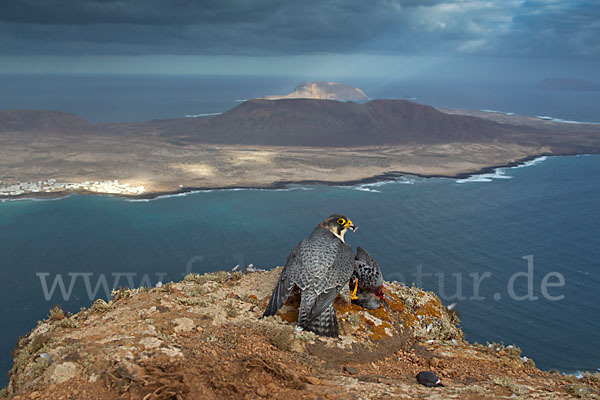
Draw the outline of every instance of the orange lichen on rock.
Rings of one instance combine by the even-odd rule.
[[[390,292],[386,293],[385,298],[387,303],[394,312],[403,312],[406,308],[403,302],[399,297],[394,294]]]
[[[390,330],[393,326],[389,323],[385,322],[378,325],[373,325],[373,333],[370,338],[374,341],[377,341],[385,339],[391,337]]]

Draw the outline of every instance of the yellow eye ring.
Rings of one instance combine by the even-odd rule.
[[[339,218],[337,221],[338,224],[343,226],[346,222],[347,221],[343,218]]]

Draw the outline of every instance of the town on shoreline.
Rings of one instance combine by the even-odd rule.
[[[19,182],[12,184],[5,184],[0,180],[0,196],[10,197],[45,193],[58,193],[80,191],[84,191],[102,194],[112,194],[133,196],[144,194],[146,191],[144,186],[133,186],[128,183],[120,183],[119,180],[101,181],[87,181],[80,183],[67,183],[59,182],[55,179],[50,179],[34,182]]]

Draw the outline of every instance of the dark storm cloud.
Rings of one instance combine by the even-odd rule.
[[[496,1],[390,0],[371,1],[357,0],[286,1],[266,0],[219,1],[157,0],[2,0],[0,4],[0,51],[4,54],[101,54],[292,55],[312,53],[351,53],[445,55],[455,54],[600,57],[600,7],[597,1],[533,1],[511,0]]]

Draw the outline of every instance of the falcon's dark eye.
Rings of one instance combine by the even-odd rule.
[[[343,226],[346,222],[347,221],[343,218],[339,218],[337,221],[338,224]]]

